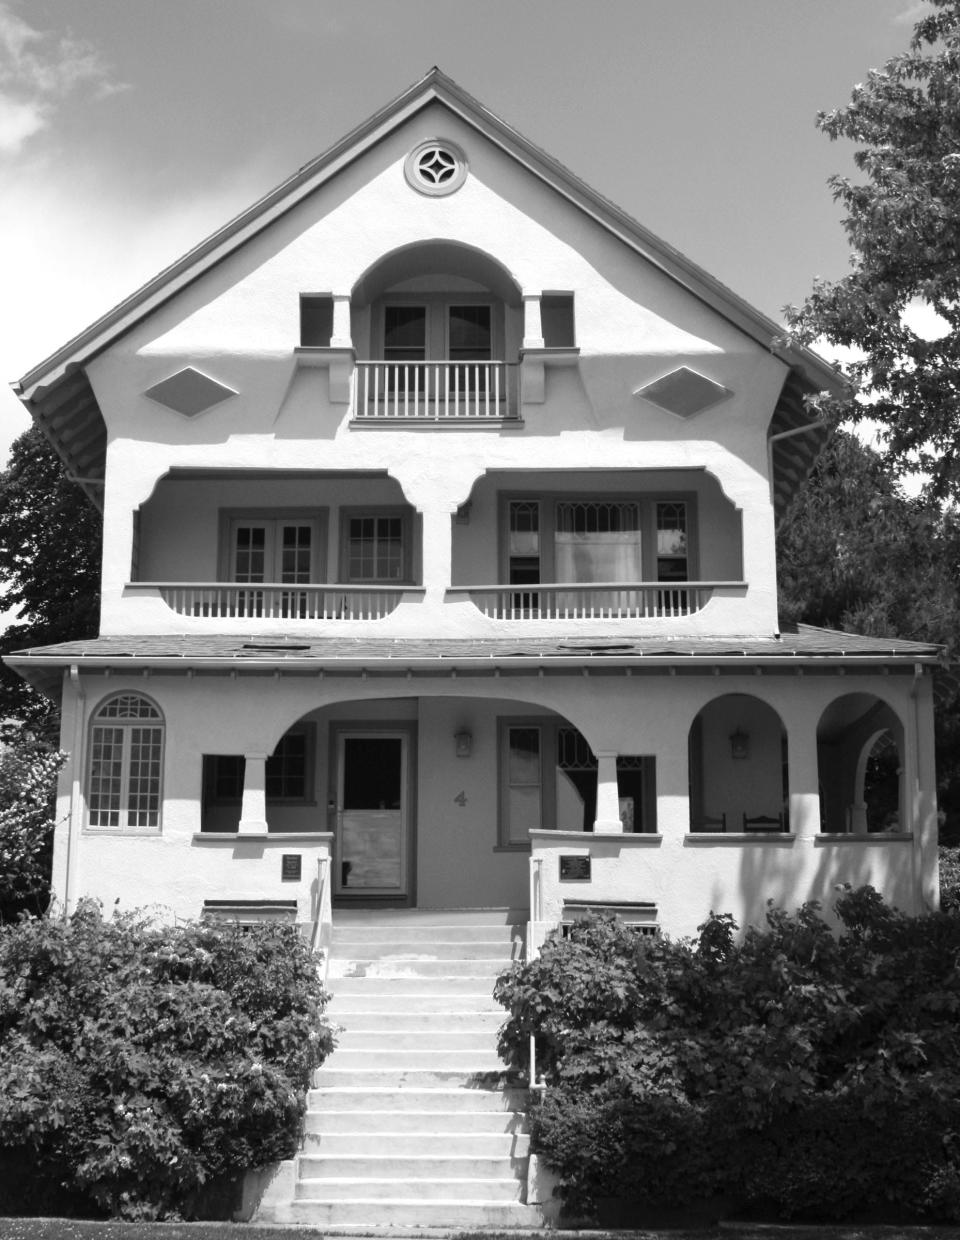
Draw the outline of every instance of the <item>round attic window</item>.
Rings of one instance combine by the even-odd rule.
[[[419,192],[433,196],[440,196],[453,193],[463,185],[467,175],[467,162],[464,153],[454,144],[446,140],[432,139],[419,144],[408,156],[404,165],[404,173],[409,184]]]

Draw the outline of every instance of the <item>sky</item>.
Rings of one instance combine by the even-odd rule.
[[[815,277],[838,278],[847,270],[849,252],[827,177],[854,172],[850,143],[834,144],[815,129],[816,112],[842,106],[870,68],[905,49],[923,0],[417,0],[0,0],[0,380],[0,463],[29,418],[7,386],[167,265],[437,65],[475,97],[603,194],[769,316],[780,321],[782,306],[803,300]]]

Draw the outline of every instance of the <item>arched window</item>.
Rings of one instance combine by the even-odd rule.
[[[164,723],[161,713],[151,701],[137,694],[118,694],[103,702],[94,716],[91,734],[88,791],[88,822],[90,827],[138,830],[155,830],[160,828]]]

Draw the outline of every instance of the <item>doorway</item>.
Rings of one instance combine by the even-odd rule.
[[[406,728],[337,727],[334,738],[336,786],[333,893],[337,897],[412,902],[411,762],[414,737]]]

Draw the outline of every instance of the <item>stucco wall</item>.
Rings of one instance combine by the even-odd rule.
[[[284,731],[301,717],[317,723],[316,833],[330,825],[324,809],[331,798],[329,730],[331,720],[417,721],[417,901],[427,906],[526,905],[527,854],[497,851],[497,717],[556,712],[580,729],[595,752],[653,754],[656,764],[658,837],[613,838],[611,843],[572,834],[562,848],[620,849],[624,856],[604,876],[595,898],[657,899],[671,933],[688,932],[711,906],[752,917],[768,894],[787,903],[828,896],[835,881],[872,881],[907,910],[931,906],[936,900],[935,813],[931,762],[916,741],[923,732],[930,685],[902,676],[861,676],[859,688],[881,695],[903,722],[906,748],[903,790],[907,838],[875,837],[862,841],[817,836],[819,818],[815,739],[818,720],[851,680],[828,675],[700,676],[633,675],[613,669],[601,675],[383,677],[258,675],[247,669],[241,676],[81,676],[82,701],[68,683],[61,743],[73,754],[62,776],[53,882],[60,899],[91,893],[110,906],[161,903],[182,915],[196,915],[204,898],[283,897],[277,857],[291,838],[229,843],[199,839],[202,753],[270,753]],[[777,711],[788,733],[790,760],[790,822],[797,840],[747,841],[690,836],[687,745],[691,722],[704,704],[725,693],[748,692]],[[147,693],[166,718],[162,832],[135,837],[84,828],[83,786],[90,715],[106,697],[120,690]],[[473,734],[471,757],[456,758],[453,737],[463,727]],[[299,836],[295,847],[323,851],[323,841]],[[558,887],[547,900],[548,916],[557,915]]]
[[[776,626],[774,545],[765,432],[786,373],[785,366],[446,112],[430,108],[167,303],[93,362],[89,374],[108,427],[103,631],[156,631],[157,610],[120,592],[130,573],[133,513],[171,466],[253,469],[383,470],[397,479],[408,501],[424,514],[425,548],[486,470],[566,469],[572,460],[590,469],[706,469],[718,479],[728,502],[741,511],[747,596],[710,617],[713,632],[773,632]],[[523,426],[500,430],[358,430],[349,425],[350,406],[330,402],[328,372],[296,366],[299,292],[322,289],[347,297],[386,253],[436,239],[487,253],[522,295],[554,289],[574,291],[579,360],[575,366],[548,370],[545,403],[523,405]],[[467,150],[471,172],[462,190],[448,198],[429,198],[411,191],[402,174],[403,157],[435,124]],[[676,417],[635,395],[638,388],[686,363],[730,390],[731,397],[693,418]],[[191,364],[237,393],[208,411],[189,419],[145,397],[146,389]],[[701,517],[704,559],[722,561],[707,507]],[[435,556],[442,576],[445,546],[450,534],[440,532]],[[428,620],[440,632],[450,616],[435,609]]]

